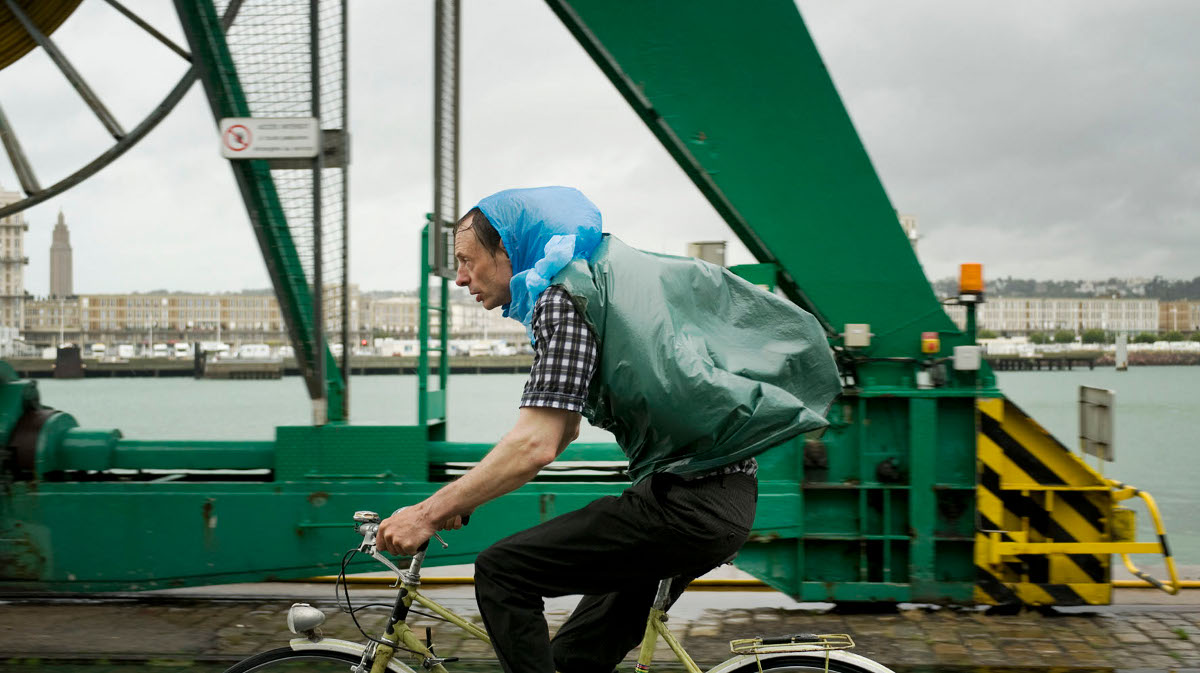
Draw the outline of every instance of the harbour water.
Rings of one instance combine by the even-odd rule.
[[[1152,492],[1161,508],[1177,562],[1185,566],[1200,567],[1200,518],[1193,515],[1200,506],[1200,491],[1194,484],[1200,469],[1200,367],[1142,367],[1119,373],[1111,369],[999,373],[1000,389],[1069,447],[1076,447],[1078,430],[1078,386],[1086,385],[1116,390],[1115,463],[1104,466],[1105,474]],[[41,380],[43,403],[72,413],[85,428],[115,427],[132,439],[271,439],[276,425],[308,424],[310,406],[301,380],[291,377],[273,381],[228,381],[177,379],[127,379]],[[518,400],[526,377],[520,375],[453,375],[449,388],[449,438],[453,441],[493,442],[515,422]],[[410,424],[416,421],[416,379],[412,376],[371,376],[352,379],[351,418],[358,424]],[[611,434],[584,425],[579,441],[611,441]],[[1153,540],[1149,520],[1139,515],[1139,535]],[[1146,566],[1158,565],[1146,558]]]
[[[272,439],[277,425],[303,425],[311,422],[311,406],[300,378],[287,377],[278,380],[240,381],[179,378],[102,378],[71,380],[38,380],[43,403],[72,413],[83,427],[118,427],[128,439]],[[452,375],[448,389],[449,437],[451,441],[494,441],[514,423],[525,376],[508,374]],[[417,377],[409,375],[356,376],[351,382],[351,418],[355,424],[415,424]],[[610,433],[584,426],[579,441],[598,442],[613,441]]]
[[[1200,366],[1172,367],[1132,367],[1123,373],[1111,368],[1088,370],[998,373],[999,385],[1006,395],[1070,449],[1078,450],[1078,390],[1081,385],[1110,389],[1116,393],[1114,425],[1115,462],[1102,466],[1105,475],[1149,491],[1162,512],[1175,561],[1186,568],[1186,575],[1196,580],[1200,564],[1200,519],[1195,514],[1200,507],[1200,492],[1195,483],[1200,474]],[[1138,511],[1139,540],[1153,541],[1153,530],[1139,498],[1122,504]],[[1137,559],[1148,568],[1162,567],[1156,560]],[[1095,459],[1088,458],[1089,465],[1096,465]]]

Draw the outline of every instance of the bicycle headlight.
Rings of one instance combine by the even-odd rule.
[[[297,603],[292,605],[288,612],[287,621],[288,629],[294,634],[305,635],[317,628],[325,621],[325,614],[320,610],[304,603]]]

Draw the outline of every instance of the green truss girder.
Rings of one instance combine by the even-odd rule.
[[[313,399],[326,398],[328,420],[344,420],[345,385],[334,357],[326,344],[321,354],[314,356],[315,334],[322,326],[314,324],[313,299],[268,163],[263,160],[231,160],[230,165],[244,200],[248,214],[277,296],[283,317],[310,395]],[[176,0],[177,11],[215,119],[252,116],[212,0]],[[316,357],[324,357],[324,381],[317,377]]]

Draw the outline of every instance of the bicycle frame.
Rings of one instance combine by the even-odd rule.
[[[403,603],[405,611],[416,603],[491,646],[491,639],[484,630],[419,592],[419,562],[414,558],[417,571],[416,577],[401,583],[401,594],[397,600]],[[400,645],[406,649],[419,653],[427,659],[436,657],[415,634],[405,620],[401,619],[386,632],[382,639]],[[384,673],[396,649],[380,645],[377,649],[371,673]],[[440,673],[448,673],[440,662],[428,669]],[[423,559],[423,552],[418,555]]]
[[[757,638],[734,641],[736,656],[711,669],[711,673],[735,669],[752,662],[762,663],[770,659],[799,652],[824,654],[826,667],[831,659],[855,664],[866,670],[889,671],[871,660],[843,651],[854,646],[853,641],[846,635],[810,636],[811,640],[786,642],[786,637],[773,643]],[[668,620],[666,611],[671,581],[667,579],[660,582],[655,599],[647,619],[645,631],[635,666],[636,673],[645,673],[649,671],[659,638],[664,641],[688,673],[704,673],[665,624]],[[407,608],[416,603],[491,646],[491,640],[485,631],[419,592],[419,560],[415,557],[409,573],[402,573],[401,594],[397,600]],[[426,657],[435,656],[402,619],[383,638]],[[375,654],[371,673],[385,673],[396,649],[379,646]],[[428,669],[440,673],[448,673],[439,662]]]
[[[490,646],[492,641],[485,631],[422,593],[420,589],[420,573],[426,553],[422,551],[415,554],[408,569],[398,573],[400,590],[394,615],[400,617],[386,631],[381,640],[392,643],[393,647],[377,644],[372,660],[371,673],[385,673],[398,647],[413,652],[427,660],[437,658],[406,622],[407,613],[414,603],[430,611]],[[648,618],[635,669],[640,673],[648,671],[660,636],[689,673],[703,673],[668,628],[666,610],[671,580],[661,581]],[[427,669],[441,673],[448,673],[441,663],[436,663]],[[310,641],[296,638],[293,647],[301,641],[307,646]]]
[[[413,556],[409,568],[402,571],[374,548],[374,537],[379,517],[372,512],[356,513],[356,521],[367,523],[359,528],[365,542],[358,551],[366,552],[397,573],[399,592],[382,638],[365,644],[321,637],[314,628],[302,631],[305,636],[291,640],[289,645],[295,650],[333,650],[361,656],[361,664],[353,670],[357,673],[367,673],[366,663],[370,662],[370,673],[384,673],[389,670],[401,673],[413,673],[413,669],[393,657],[399,649],[422,658],[421,668],[439,673],[448,673],[442,663],[450,661],[435,654],[432,642],[424,644],[407,623],[407,617],[412,605],[417,604],[490,646],[492,642],[487,632],[420,592],[420,572],[427,553],[423,549]],[[868,659],[843,651],[855,645],[847,635],[798,634],[777,638],[752,638],[731,641],[731,649],[735,656],[714,668],[711,673],[731,671],[753,662],[762,670],[764,661],[793,653],[823,652],[827,670],[831,659],[848,662],[864,671],[891,673],[888,669]],[[704,673],[666,626],[671,579],[660,581],[647,621],[635,668],[636,673],[648,672],[660,637],[689,673]],[[374,518],[359,519],[360,513]]]
[[[645,632],[640,648],[635,670],[639,673],[648,672],[660,636],[689,673],[703,673],[666,626],[667,618],[666,612],[671,580],[666,579],[661,581],[647,621]]]

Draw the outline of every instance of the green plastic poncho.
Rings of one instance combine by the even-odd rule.
[[[596,426],[612,431],[629,460],[629,474],[635,482],[657,472],[684,474],[708,471],[746,459],[806,432],[826,426],[825,414],[842,388],[832,353],[816,317],[790,302],[753,285],[722,268],[699,260],[649,253],[629,247],[606,234],[589,259],[573,259],[550,283],[563,286],[582,310],[600,342],[600,357],[584,414]]]
[[[629,475],[637,482],[658,471],[685,474],[712,470],[751,457],[803,433],[826,426],[827,409],[842,387],[822,329],[811,314],[717,266],[694,259],[648,253],[628,247],[613,237],[601,234],[601,212],[579,190],[563,187],[505,190],[481,200],[478,205],[500,235],[513,267],[512,299],[503,312],[529,326],[536,298],[550,285],[562,285],[584,313],[600,344],[600,357],[583,414],[595,425],[612,431],[629,460]]]

